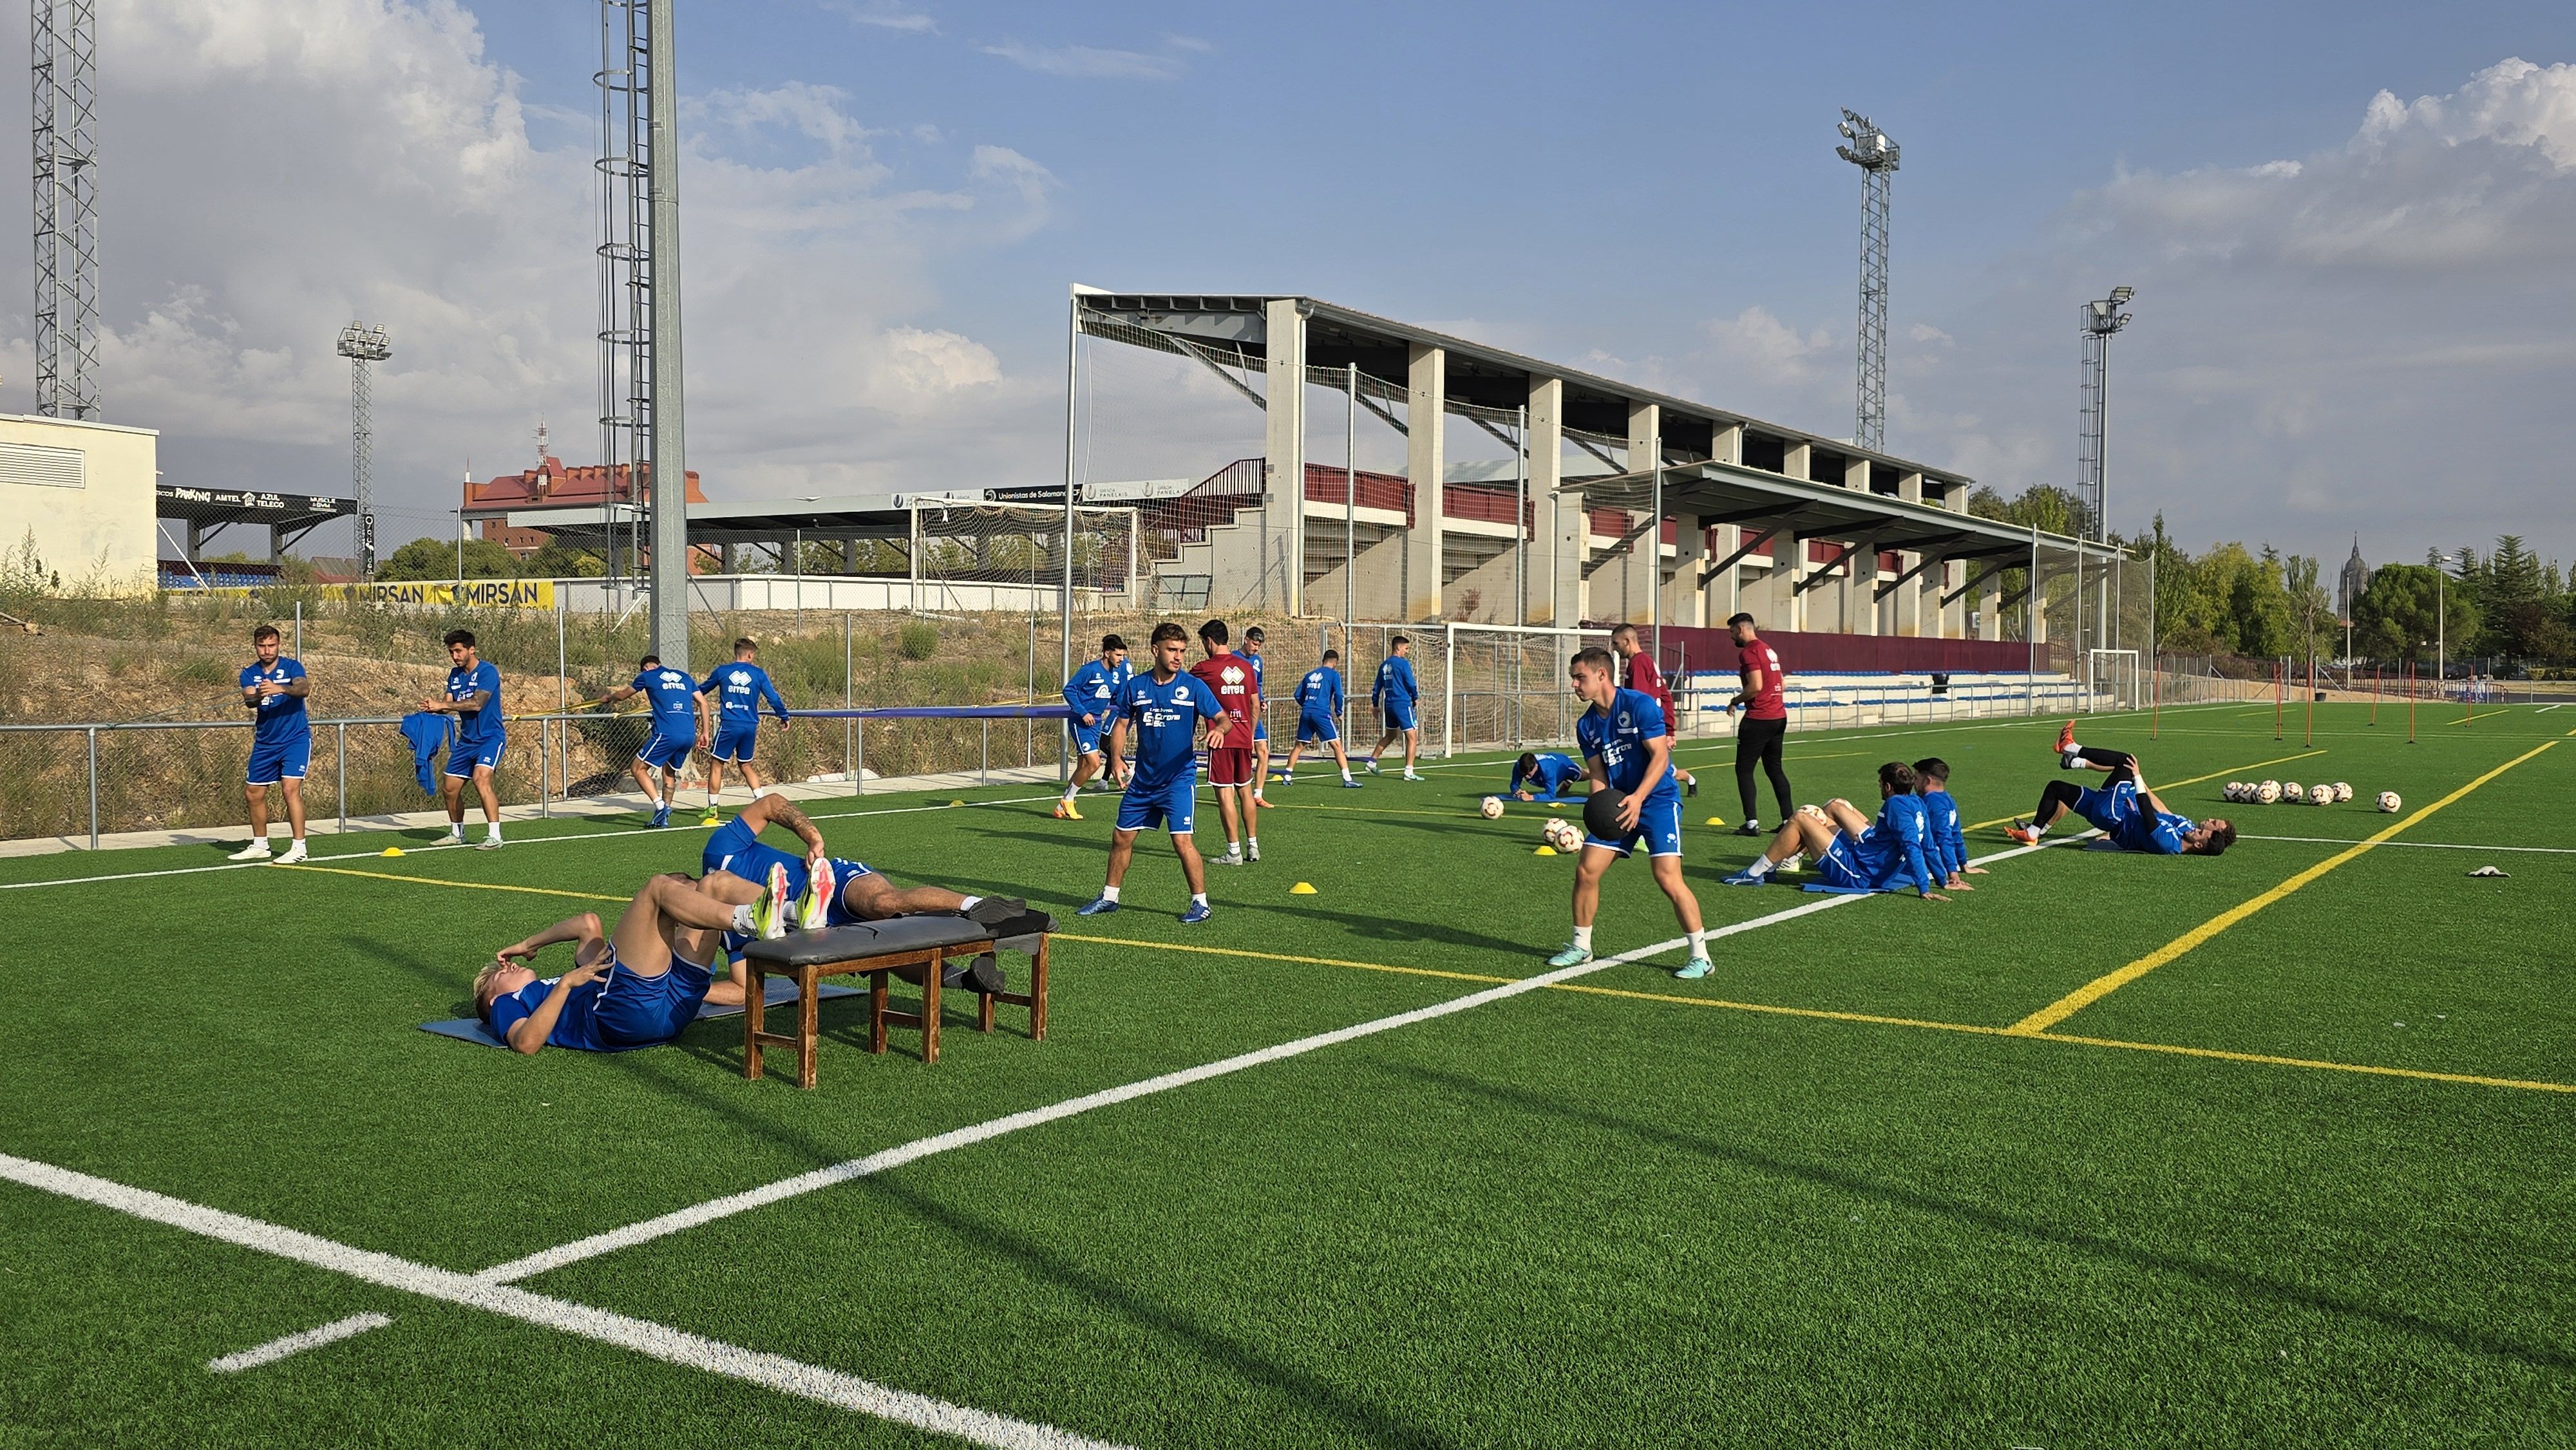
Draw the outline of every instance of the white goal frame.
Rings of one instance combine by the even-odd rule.
[[[2090,648],[2085,658],[2083,713],[2097,713],[2099,696],[2106,691],[2112,696],[2112,710],[2136,710],[2146,707],[2142,691],[2141,652],[2134,649]]]

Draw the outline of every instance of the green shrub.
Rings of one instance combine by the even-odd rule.
[[[921,662],[932,659],[939,648],[939,635],[935,626],[925,621],[917,620],[905,623],[898,632],[896,643],[898,656],[908,661]]]

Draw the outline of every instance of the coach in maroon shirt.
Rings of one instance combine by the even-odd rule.
[[[1783,692],[1784,671],[1775,650],[1758,636],[1753,615],[1739,612],[1728,621],[1731,637],[1739,649],[1740,694],[1728,705],[1730,715],[1740,706],[1747,712],[1738,727],[1735,771],[1744,818],[1737,835],[1760,836],[1754,775],[1757,763],[1767,775],[1780,808],[1780,818],[1785,821],[1794,809],[1792,789],[1783,765],[1782,753],[1787,721]]]

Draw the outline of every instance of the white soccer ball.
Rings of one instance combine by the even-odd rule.
[[[2256,785],[2254,799],[2261,804],[2267,805],[2275,803],[2281,798],[2283,787],[2279,782],[2267,780]]]
[[[2247,788],[2245,783],[2232,781],[2226,784],[2223,791],[2223,799],[2228,802],[2238,802],[2245,798]]]
[[[2336,782],[2333,787],[2335,799],[2339,803],[2352,801],[2355,793],[2353,787],[2347,782]]]
[[[2334,787],[2328,784],[2320,783],[2310,788],[2308,795],[2309,804],[2323,806],[2333,804],[2336,799]]]
[[[1542,829],[1543,842],[1562,853],[1572,853],[1582,845],[1582,832],[1569,821],[1560,817],[1551,817]]]
[[[2377,809],[2384,813],[2394,813],[2400,810],[2402,802],[2398,793],[2394,791],[2381,791],[2377,797]]]
[[[1812,804],[1805,804],[1798,808],[1800,814],[1820,820],[1830,819],[1827,813],[1822,807]]]
[[[1504,813],[1505,807],[1502,799],[1498,796],[1488,795],[1482,799],[1479,810],[1482,816],[1487,819],[1499,819]]]
[[[2279,788],[2279,800],[2291,803],[2300,803],[2306,794],[2304,787],[2297,782],[2282,782]]]

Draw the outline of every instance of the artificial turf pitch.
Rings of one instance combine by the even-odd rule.
[[[2576,1426],[2575,983],[2566,931],[2576,848],[2576,717],[2511,707],[2466,723],[2337,704],[2275,736],[2271,708],[2246,705],[2087,719],[2086,742],[2134,749],[2176,809],[2234,816],[2247,837],[2224,859],[2146,859],[2057,845],[2004,860],[1950,905],[1867,898],[1723,938],[1714,977],[1677,983],[1661,955],[1030,1127],[532,1275],[521,1290],[992,1415],[991,1442],[1039,1443],[1037,1426],[1130,1446],[1624,1444],[2546,1444]],[[1215,921],[1186,930],[1169,848],[1147,835],[1119,914],[1075,919],[1098,885],[1114,802],[1057,822],[1043,790],[980,790],[963,810],[895,796],[812,806],[835,847],[909,880],[1027,896],[1060,915],[1049,1040],[949,1029],[938,1065],[863,1052],[863,1010],[828,1003],[818,1091],[740,1077],[738,1018],[643,1054],[516,1057],[415,1031],[464,1009],[468,977],[496,945],[695,860],[699,830],[572,822],[516,827],[508,849],[376,856],[386,837],[317,838],[326,870],[208,867],[210,847],[1,862],[0,1152],[460,1275],[943,1132],[1529,979],[1565,936],[1568,861],[1533,856],[1540,807],[1475,817],[1507,765],[1464,761],[1342,792],[1326,773],[1273,793],[1260,866],[1211,869]],[[140,1217],[0,1175],[0,1444],[955,1444],[781,1379],[735,1374]],[[2053,769],[2053,720],[1803,734],[1789,752],[1801,799],[1870,798],[1879,761],[1942,754],[1970,823],[2025,813]],[[1725,742],[1684,750],[1707,783],[1689,815],[1687,872],[1713,928],[1832,899],[1717,884],[1755,845],[1697,821],[1737,813]],[[1597,944],[1606,957],[1677,934],[1641,862],[1611,869]],[[2225,779],[2349,780],[2350,806],[2220,806]],[[363,1312],[392,1324],[233,1374],[207,1362]],[[2036,1034],[2009,1030],[2139,961],[2158,964]]]

